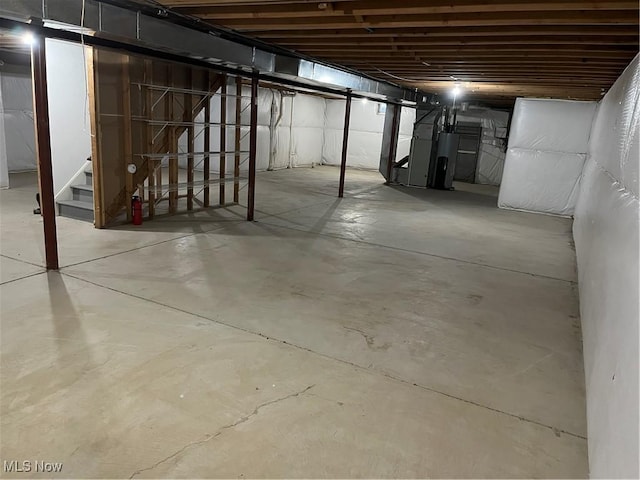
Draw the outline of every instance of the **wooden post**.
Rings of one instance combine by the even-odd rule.
[[[203,166],[204,170],[203,174],[204,184],[204,196],[203,201],[204,207],[210,207],[210,188],[209,184],[210,178],[210,152],[211,148],[210,141],[211,102],[211,96],[207,94],[204,107],[204,153]],[[211,88],[211,75],[209,70],[206,74],[207,82],[207,89]]]
[[[133,174],[128,172],[127,167],[128,163],[133,163],[132,144],[132,120],[131,103],[130,80],[130,73],[129,66],[130,56],[124,55],[122,63],[122,90],[123,112],[123,142],[124,156],[122,168],[126,176],[125,184],[126,194],[126,218],[129,223],[132,219],[132,197],[134,189],[133,180],[134,182]]]
[[[187,147],[188,151],[187,156],[187,180],[188,184],[187,191],[187,210],[189,211],[193,210],[193,204],[194,190],[193,186],[194,178],[194,161],[195,139],[195,128],[192,122],[194,122],[193,101],[193,93],[185,93],[185,109],[184,118],[185,122],[190,122],[190,124],[187,128]],[[188,68],[187,81],[190,89],[194,90],[193,77],[193,68]]]
[[[38,173],[40,193],[41,209],[44,227],[45,253],[46,267],[49,271],[59,269],[58,256],[54,192],[53,181],[48,102],[46,68],[45,37],[36,34],[32,43],[31,54],[35,134],[36,138],[36,151],[38,163]]]
[[[250,133],[249,173],[248,178],[247,221],[254,221],[255,199],[255,184],[256,168],[257,146],[258,95],[258,84],[259,80],[257,74],[253,74],[251,88],[251,110]]]
[[[100,104],[99,81],[99,73],[97,68],[99,55],[98,48],[86,48],[86,64],[88,84],[88,98],[91,127],[92,171],[92,180],[94,203],[94,226],[97,228],[103,228],[105,224],[105,217],[104,198],[102,190],[102,142],[100,120],[100,114],[101,108]]]
[[[347,157],[350,120],[351,106],[352,98],[350,90],[347,94],[345,108],[345,116],[344,123],[343,140],[341,164],[340,172],[339,189],[339,198],[343,198],[344,194],[344,185],[345,181]]]
[[[397,151],[398,130],[400,121],[401,107],[398,105],[393,105],[394,110],[393,114],[392,127],[392,134],[390,146],[389,151],[388,163],[387,168],[387,184],[390,184],[392,181],[392,172],[393,166],[395,162],[395,155]]]
[[[219,176],[220,180],[219,189],[219,201],[220,205],[225,205],[225,188],[226,166],[226,133],[227,111],[227,99],[226,95],[227,79],[226,75],[222,76],[220,91],[221,89],[220,128],[220,143],[219,166]]]
[[[235,151],[234,168],[234,191],[233,198],[235,203],[239,203],[239,184],[240,170],[241,152],[240,154],[241,146],[241,123],[242,101],[242,83],[240,77],[236,77],[236,93],[235,116],[235,143],[234,147]]]

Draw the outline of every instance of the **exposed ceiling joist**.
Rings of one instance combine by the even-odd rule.
[[[194,17],[323,60],[356,69],[378,78],[429,91],[444,91],[456,82],[465,84],[472,98],[507,99],[520,95],[583,99],[598,99],[638,52],[638,0],[407,0],[391,2],[387,0],[361,0],[324,2],[304,0],[160,0],[176,13]]]

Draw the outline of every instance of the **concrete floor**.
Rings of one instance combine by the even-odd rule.
[[[539,477],[587,477],[586,425],[582,355],[570,220],[496,209],[496,188],[461,184],[455,193],[386,187],[377,173],[348,170],[346,198],[336,199],[338,169],[324,167],[261,173],[258,177],[256,223],[243,222],[244,208],[237,206],[100,231],[84,222],[58,218],[61,273],[44,273],[41,218],[33,215],[33,175],[13,176],[14,188],[0,192],[1,398],[1,459],[64,462],[60,477],[156,478],[161,477]]]

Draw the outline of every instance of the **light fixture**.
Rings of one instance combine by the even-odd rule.
[[[31,46],[34,44],[34,40],[35,40],[33,35],[31,32],[27,31],[22,36],[22,42],[27,45]]]
[[[366,98],[362,98],[362,102],[363,104],[367,104],[368,102],[368,98],[364,97]]]
[[[456,99],[461,95],[462,91],[462,89],[459,83],[455,83],[451,92],[453,97],[453,101],[452,108],[455,108],[456,103]]]

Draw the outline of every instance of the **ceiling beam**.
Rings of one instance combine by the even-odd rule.
[[[611,45],[638,46],[638,35],[608,37],[600,36],[510,36],[487,36],[474,38],[464,37],[397,38],[393,37],[356,38],[345,38],[338,36],[327,38],[308,37],[304,38],[275,38],[271,39],[274,43],[291,48],[302,47],[357,46],[365,48],[390,45],[403,46],[468,45],[574,45]]]
[[[383,16],[482,13],[509,12],[593,11],[636,10],[638,6],[637,2],[628,0],[587,1],[581,0],[545,0],[541,1],[513,0],[485,0],[481,2],[474,0],[431,0],[427,3],[423,0],[404,0],[400,2],[390,2],[386,0],[366,0],[347,2],[301,2],[290,4],[262,4],[254,5],[249,8],[245,6],[224,6],[219,4],[197,5],[186,6],[183,2],[179,4],[171,1],[165,2],[168,6],[173,6],[181,13],[198,16],[202,18],[220,20],[251,19],[271,19],[325,17],[350,15],[357,16]]]
[[[343,0],[324,2],[313,0],[158,0],[179,13],[196,16],[203,20],[329,63],[343,65],[373,77],[428,91],[448,90],[455,80],[469,84],[473,90],[466,98],[484,98],[507,105],[519,95],[598,100],[638,52],[639,5],[637,0],[390,0]]]
[[[546,37],[552,35],[563,35],[575,37],[581,37],[586,35],[607,36],[638,36],[638,30],[637,26],[609,24],[601,25],[596,23],[589,25],[542,25],[530,26],[524,25],[516,27],[506,26],[496,29],[491,26],[477,26],[455,27],[443,25],[426,28],[417,27],[397,29],[391,28],[365,30],[364,28],[317,30],[297,30],[293,28],[284,31],[280,30],[274,31],[258,27],[249,31],[252,34],[264,39],[293,38],[300,38],[304,39],[313,38],[341,39],[354,38],[366,39],[379,38],[458,38],[493,36],[529,35]]]
[[[275,30],[287,30],[298,28],[316,30],[338,28],[396,28],[449,26],[450,27],[483,26],[572,25],[608,24],[623,25],[638,25],[638,16],[630,11],[602,10],[604,11],[581,11],[579,15],[571,11],[531,12],[508,12],[459,14],[419,15],[393,15],[365,16],[361,22],[349,15],[341,16],[319,17],[252,19],[231,19],[221,22],[227,27],[242,31],[251,31],[257,28]],[[204,14],[199,16],[204,19],[212,20],[212,23],[221,23],[212,15]]]

